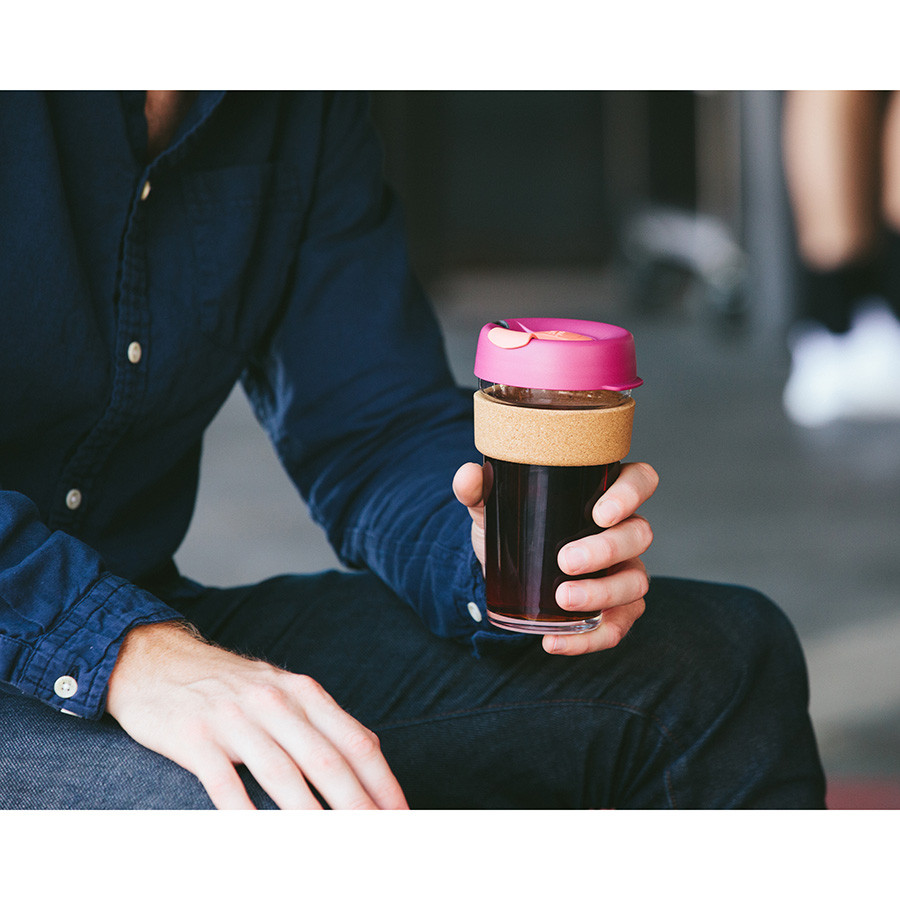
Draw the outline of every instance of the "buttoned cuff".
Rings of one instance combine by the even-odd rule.
[[[138,625],[180,619],[184,616],[152,595],[117,576],[108,574],[97,580],[51,629],[44,633],[30,650],[25,650],[12,682],[13,687],[64,713],[91,719],[99,718],[104,711],[108,683],[120,647],[127,633]]]

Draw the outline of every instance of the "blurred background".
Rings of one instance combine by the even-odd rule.
[[[770,595],[791,617],[805,649],[811,674],[811,706],[835,805],[897,808],[900,803],[900,565],[897,543],[900,501],[900,418],[834,422],[808,428],[787,417],[781,399],[790,366],[788,335],[797,313],[798,257],[783,169],[781,135],[783,95],[777,91],[394,91],[373,93],[373,115],[385,147],[387,177],[404,201],[412,259],[444,326],[451,363],[459,383],[471,386],[476,331],[487,321],[510,316],[547,315],[602,319],[634,332],[642,378],[631,458],[649,460],[661,474],[661,487],[645,509],[657,537],[645,560],[650,572],[752,585]],[[185,574],[214,585],[249,582],[287,571],[307,571],[337,565],[333,553],[306,515],[239,391],[235,391],[208,433],[197,513],[177,561]]]

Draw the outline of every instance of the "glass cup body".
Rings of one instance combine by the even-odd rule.
[[[566,543],[602,531],[593,521],[592,512],[598,499],[616,479],[622,466],[619,460],[592,465],[547,465],[540,461],[540,449],[526,461],[512,461],[484,455],[487,613],[491,622],[500,628],[527,633],[568,633],[590,630],[599,624],[601,614],[567,611],[556,603],[556,591],[563,582],[602,575],[603,571],[575,577],[564,573],[558,566],[558,553]],[[613,408],[630,401],[627,392],[597,391],[538,391],[500,385],[482,384],[482,389],[491,399],[531,409],[581,410]]]

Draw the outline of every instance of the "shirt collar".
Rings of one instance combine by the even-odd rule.
[[[200,91],[184,118],[178,127],[170,143],[146,168],[147,172],[176,162],[184,153],[186,147],[190,145],[195,134],[203,129],[205,124],[222,102],[226,94],[226,91]],[[141,99],[141,114],[143,117],[143,99]],[[144,92],[139,92],[143,98]]]

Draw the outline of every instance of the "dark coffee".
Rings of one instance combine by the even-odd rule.
[[[497,624],[528,630],[529,622],[534,622],[534,631],[545,631],[556,626],[565,631],[567,623],[580,623],[587,613],[562,610],[556,603],[555,594],[560,583],[586,577],[596,577],[599,573],[574,577],[561,572],[557,563],[558,552],[566,543],[602,530],[592,520],[592,510],[598,499],[618,476],[622,463],[588,466],[552,466],[516,463],[485,457],[485,477],[486,579],[488,615]]]

